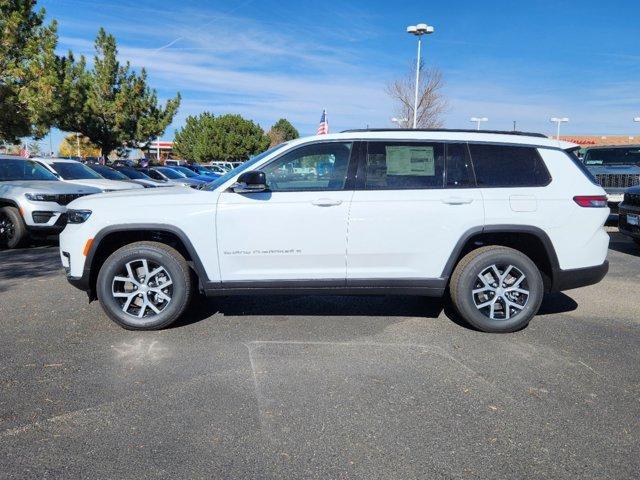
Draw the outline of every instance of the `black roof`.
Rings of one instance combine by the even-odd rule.
[[[463,129],[454,129],[432,128],[420,129],[398,128],[367,128],[365,129],[351,129],[342,131],[341,133],[372,132],[411,132],[415,131],[422,132],[439,132],[462,133],[482,133],[507,135],[526,136],[542,138],[548,138],[545,134],[531,132],[511,131],[489,130]]]

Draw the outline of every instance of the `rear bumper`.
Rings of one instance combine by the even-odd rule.
[[[560,270],[556,272],[556,280],[552,291],[561,291],[573,289],[595,284],[601,281],[605,276],[609,269],[609,262],[605,260],[603,264],[595,266],[576,269],[564,270]]]

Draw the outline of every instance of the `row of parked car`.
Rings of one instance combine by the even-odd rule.
[[[58,158],[39,158],[25,159],[19,156],[0,156],[0,247],[16,248],[31,236],[58,234],[65,226],[67,221],[67,206],[71,201],[86,195],[126,190],[149,188],[184,187],[200,188],[221,176],[225,169],[212,169],[198,165],[174,165],[137,168],[127,162],[116,162],[110,166],[92,162],[83,163],[75,160]]]

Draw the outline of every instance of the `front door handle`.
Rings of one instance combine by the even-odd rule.
[[[326,207],[327,206],[336,206],[341,204],[342,200],[331,199],[327,198],[318,198],[320,199],[313,200],[311,203],[316,206]]]
[[[473,202],[473,198],[452,197],[448,197],[448,198],[441,199],[443,203],[451,205],[456,205],[469,204]]]

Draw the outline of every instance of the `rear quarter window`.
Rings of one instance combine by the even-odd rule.
[[[537,187],[549,185],[551,177],[540,155],[535,147],[503,145],[469,144],[469,147],[477,181],[478,187]]]

